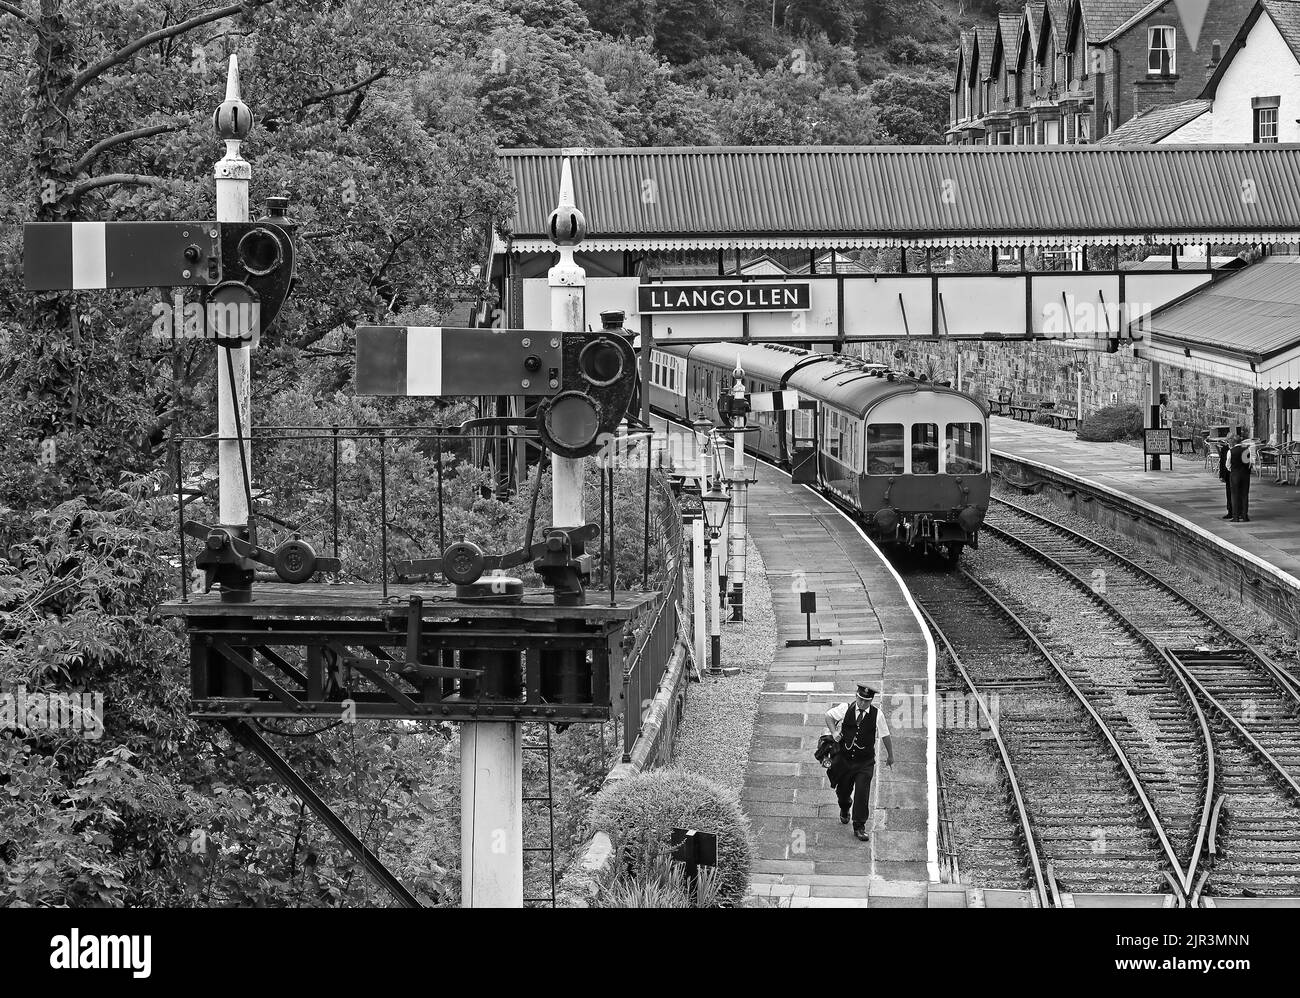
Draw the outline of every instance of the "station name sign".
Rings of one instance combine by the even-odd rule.
[[[638,286],[638,310],[640,314],[767,312],[806,311],[811,307],[809,283],[748,283],[726,284],[663,284]]]

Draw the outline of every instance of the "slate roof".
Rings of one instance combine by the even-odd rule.
[[[1156,107],[1134,117],[1097,142],[1100,146],[1133,145],[1154,145],[1191,121],[1212,109],[1212,100],[1199,99]]]

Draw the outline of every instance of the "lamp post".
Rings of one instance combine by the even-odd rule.
[[[1088,351],[1076,348],[1075,352],[1076,396],[1076,419],[1081,423],[1083,418],[1083,379],[1087,361],[1087,355]]]
[[[746,575],[746,527],[748,474],[745,464],[745,433],[747,429],[746,417],[749,407],[743,371],[738,356],[734,374],[734,383],[731,392],[731,409],[733,465],[731,477],[735,508],[732,517],[730,551],[730,573],[733,577],[731,601],[734,621],[744,621],[744,587]]]
[[[711,566],[713,544],[721,537],[731,503],[731,496],[719,489],[715,480],[708,491],[701,496],[706,534],[704,548],[706,571],[711,589],[717,578],[712,571]],[[725,674],[720,665],[720,627],[722,610],[715,605],[713,612],[711,634],[711,663],[709,671],[712,676]],[[710,602],[714,594],[710,591]]]

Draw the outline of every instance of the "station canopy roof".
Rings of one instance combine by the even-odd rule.
[[[1143,341],[1138,348],[1139,356],[1264,390],[1300,387],[1300,256],[1273,256],[1210,283],[1157,310],[1141,321]]]
[[[552,250],[546,223],[556,205],[562,159],[570,157],[577,204],[590,228],[582,250],[831,249],[903,246],[1063,246],[1134,244],[1242,244],[1300,242],[1300,145],[1277,144],[1264,146],[854,147],[713,147],[502,150],[500,157],[518,192],[517,205],[506,239],[511,250],[537,254]]]

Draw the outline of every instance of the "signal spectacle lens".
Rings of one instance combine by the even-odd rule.
[[[268,274],[281,264],[282,253],[279,241],[273,233],[263,228],[256,228],[247,232],[240,238],[237,250],[241,264],[249,273],[260,276]]]

